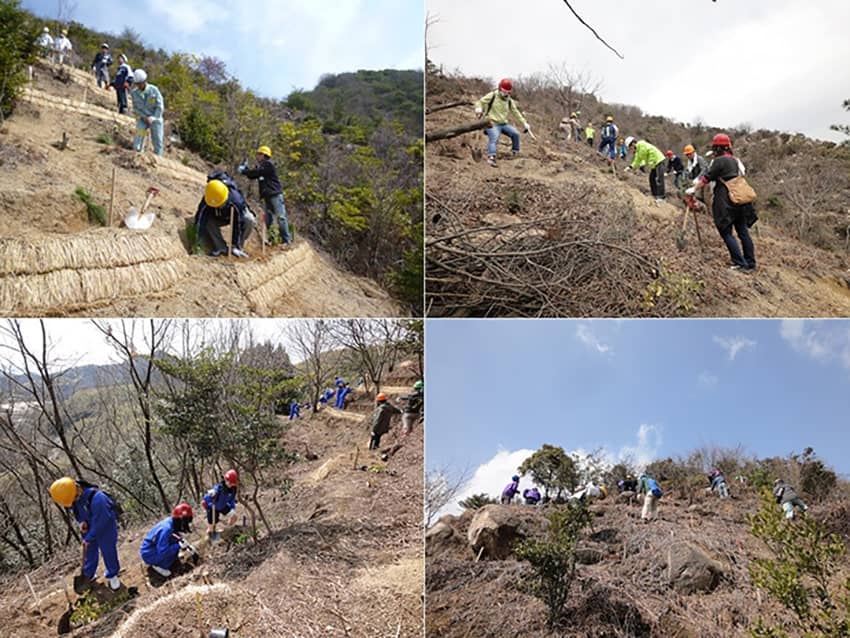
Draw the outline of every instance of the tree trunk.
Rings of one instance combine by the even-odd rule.
[[[470,123],[447,129],[426,133],[426,143],[444,139],[449,139],[467,133],[488,128],[489,124],[488,120],[483,119],[473,123]]]
[[[453,108],[460,106],[470,106],[473,104],[468,101],[459,101],[435,106],[426,110],[426,114],[429,114],[448,109]]]

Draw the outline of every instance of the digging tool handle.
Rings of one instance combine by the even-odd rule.
[[[109,214],[109,227],[113,227],[113,214],[115,194],[116,175],[117,171],[117,167],[113,166],[112,172],[111,189],[110,199]]]
[[[699,226],[698,220],[697,209],[694,207],[693,212],[695,227],[699,245],[700,243],[700,248],[702,248],[701,232]]]
[[[154,191],[149,191],[146,199],[139,214],[139,218],[145,213],[151,202],[155,194]]]

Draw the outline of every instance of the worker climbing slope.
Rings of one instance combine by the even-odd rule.
[[[513,85],[511,79],[502,79],[496,89],[481,97],[474,105],[476,117],[486,119],[489,125],[485,130],[488,137],[487,161],[492,167],[496,166],[498,138],[503,134],[511,138],[512,150],[512,155],[516,156],[520,150],[520,133],[507,122],[511,114],[521,125],[524,131],[533,137],[530,126],[511,95]]]

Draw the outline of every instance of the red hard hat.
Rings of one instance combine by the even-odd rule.
[[[376,401],[378,402],[382,402],[387,401],[387,395],[384,393],[380,393],[376,395]]]
[[[225,482],[235,485],[239,484],[238,483],[238,474],[235,469],[231,469],[226,472],[224,476]]]
[[[175,506],[172,512],[172,518],[178,519],[193,518],[193,509],[189,504],[184,502],[179,504]]]
[[[672,157],[674,154],[672,150],[667,150],[665,154],[668,158]]]
[[[499,82],[498,88],[508,93],[512,93],[512,80],[505,78]]]
[[[722,146],[731,147],[732,146],[731,141],[727,134],[723,133],[718,133],[720,134],[715,135],[712,142],[712,146],[717,146],[724,147]]]

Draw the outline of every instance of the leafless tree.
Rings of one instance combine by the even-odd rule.
[[[580,111],[583,107],[586,96],[595,96],[601,89],[603,85],[602,81],[594,77],[590,71],[577,71],[573,69],[565,62],[559,63],[550,63],[546,73],[546,77],[558,96],[558,101],[564,114],[576,111]]]
[[[424,510],[425,528],[429,527],[438,512],[457,497],[462,487],[467,483],[469,476],[468,468],[458,473],[454,473],[446,466],[428,471],[425,480]]]
[[[78,2],[77,0],[57,0],[57,20],[60,24],[67,25],[71,20],[77,8]]]
[[[335,320],[330,323],[332,333],[338,343],[345,347],[354,364],[361,373],[368,392],[370,384],[374,386],[375,393],[379,393],[384,374],[394,366],[398,359],[405,335],[405,327],[404,322],[392,319],[348,319],[344,320]]]
[[[152,410],[154,361],[171,339],[172,321],[148,319],[143,326],[140,322],[123,320],[116,326],[106,322],[93,320],[92,324],[103,334],[107,342],[123,360],[134,391],[134,399],[139,409],[140,420],[139,429],[149,473],[159,495],[164,513],[171,512],[171,501],[167,497],[156,467],[154,447],[152,432],[154,419]],[[145,352],[137,352],[136,337],[139,332],[144,332],[143,341]]]
[[[326,353],[332,346],[334,341],[329,323],[323,320],[300,320],[291,322],[287,325],[286,333],[293,346],[295,356],[299,359],[299,366],[308,382],[311,395],[311,404],[314,414],[318,409],[319,396],[332,379],[332,374],[326,360]]]

